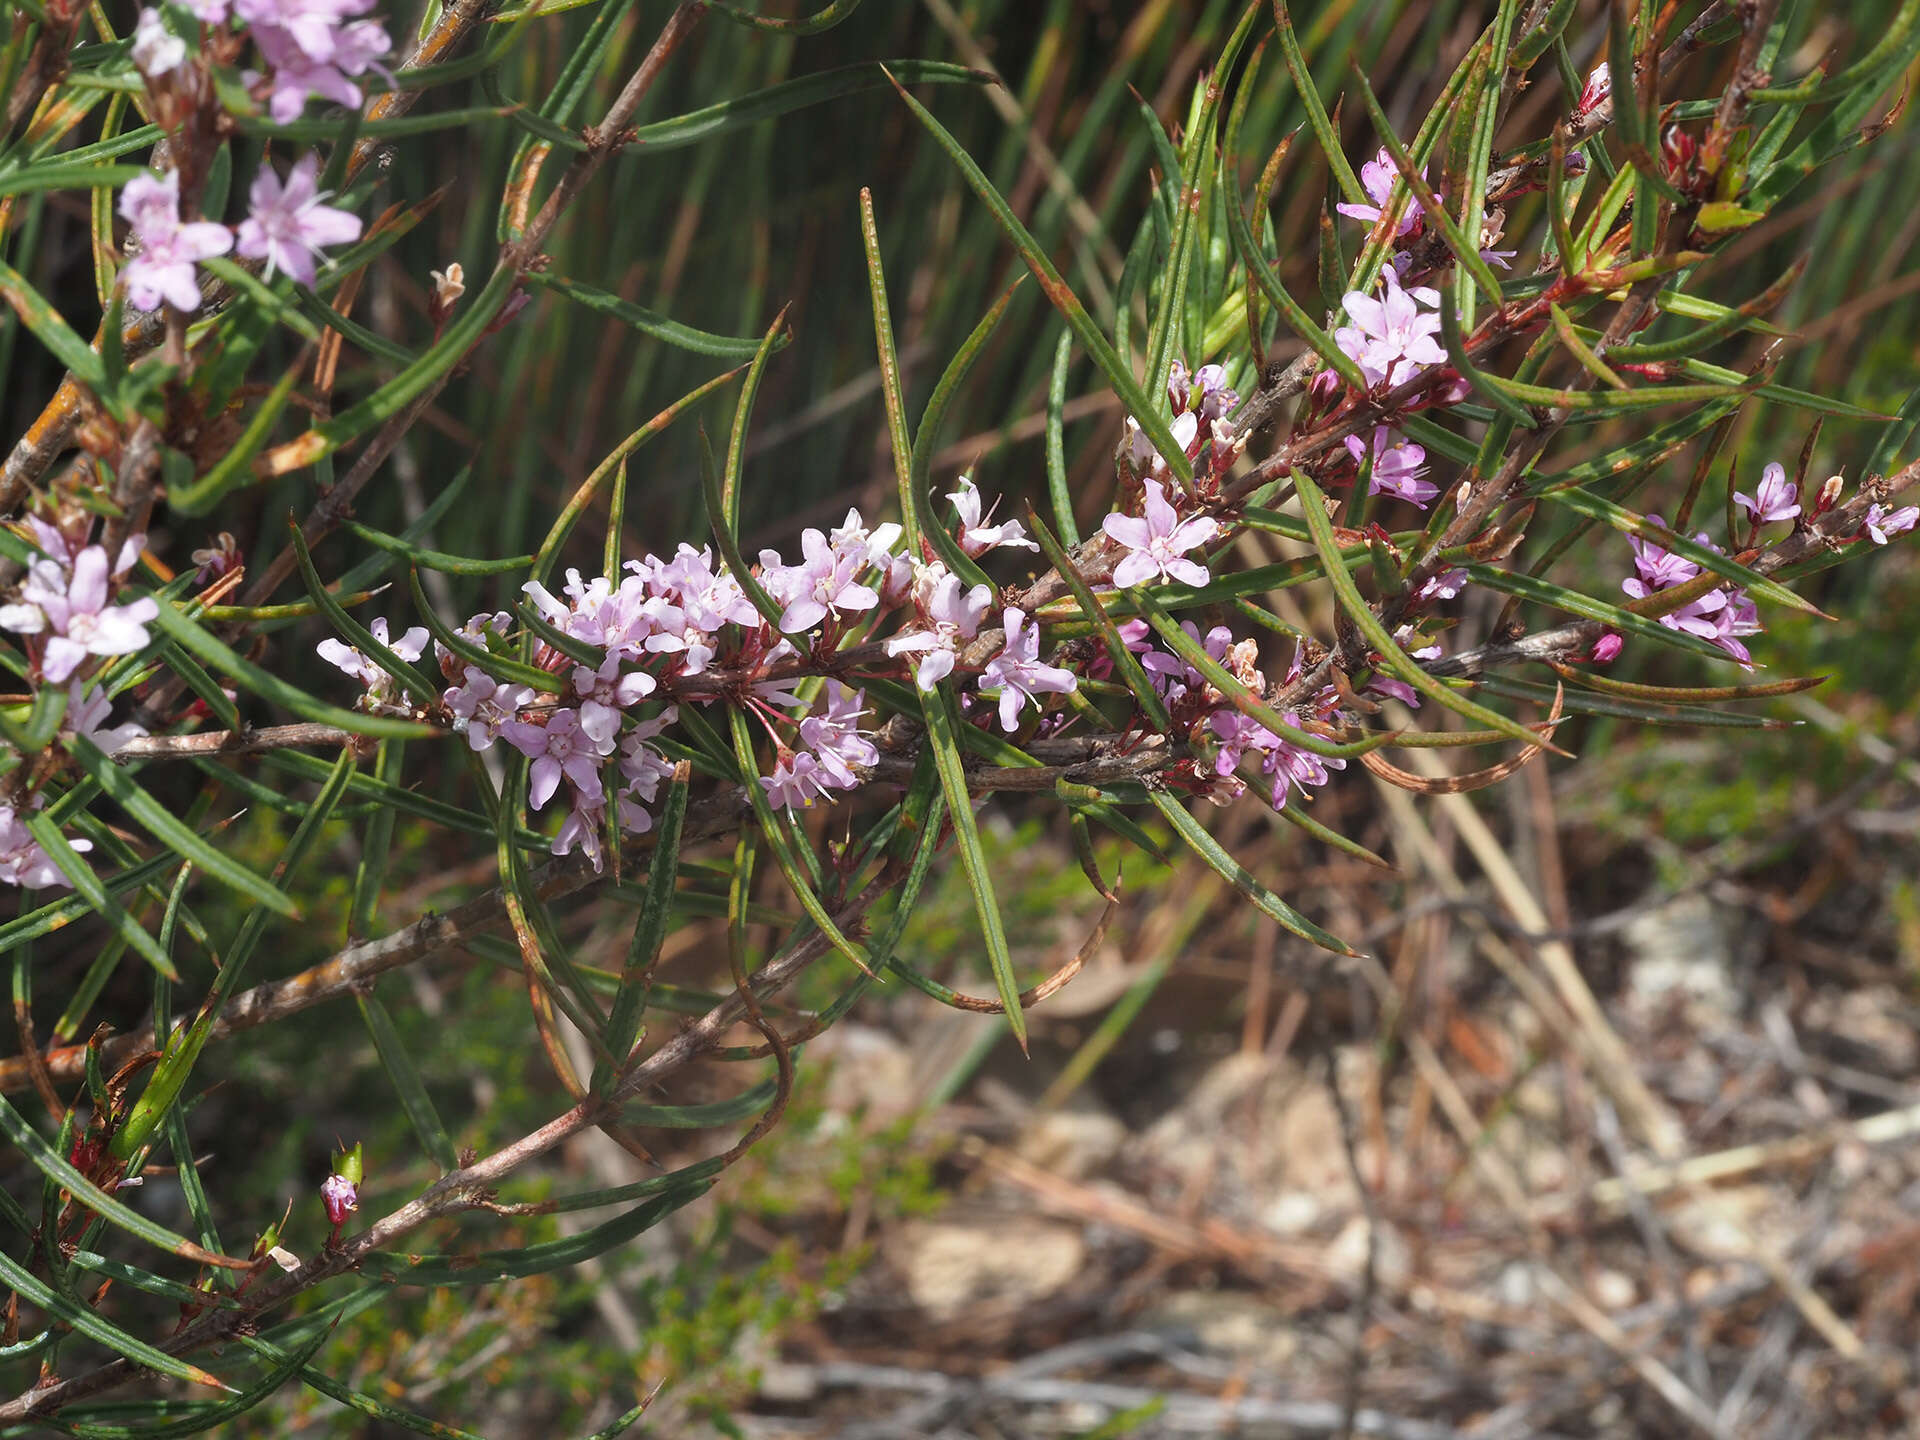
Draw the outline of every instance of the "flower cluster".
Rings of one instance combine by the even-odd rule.
[[[1173,412],[1170,429],[1193,469],[1203,494],[1225,476],[1244,447],[1245,439],[1229,418],[1239,404],[1239,395],[1228,386],[1225,368],[1217,364],[1204,365],[1190,375],[1184,363],[1177,360],[1171,364],[1166,388]],[[1126,441],[1122,452],[1133,477],[1164,482],[1172,476],[1167,462],[1133,415],[1125,423]]]
[[[586,664],[556,644],[534,643],[530,663],[550,681],[535,686],[520,660],[504,679],[484,657],[517,658],[514,618],[505,611],[473,616],[457,633],[464,646],[440,646],[441,713],[477,752],[503,741],[528,759],[528,802],[539,811],[564,795],[567,812],[553,843],[557,854],[579,849],[599,865],[609,817],[629,834],[650,830],[660,785],[674,770],[658,742],[689,704],[731,703],[752,714],[772,738],[776,763],[758,782],[774,804],[801,810],[856,787],[881,756],[867,729],[864,690],[830,679],[818,697],[808,688],[807,671],[829,668],[850,628],[899,611],[905,623],[877,650],[908,668],[923,691],[954,674],[965,648],[979,637],[994,600],[990,585],[966,582],[941,563],[900,553],[900,525],[869,525],[852,509],[838,528],[804,531],[797,563],[764,549],[752,577],[760,600],[709,550],[682,544],[672,557],[628,561],[619,577],[568,574],[558,595],[536,580],[523,586],[530,608],[575,651],[588,646],[601,658]],[[1000,647],[960,677],[996,706],[1003,729],[1018,730],[1024,710],[1077,687],[1075,673],[1042,661],[1040,628],[1018,609],[1006,608]],[[1018,522],[989,523],[977,487],[964,478],[952,493],[958,543],[969,553],[1035,548]],[[321,656],[362,683],[364,709],[404,709],[397,681],[373,660],[336,639],[321,643]],[[375,620],[370,630],[393,654],[410,663],[424,652],[428,634],[417,627],[394,641],[386,620]]]
[[[1148,622],[1133,619],[1120,626],[1120,635],[1139,660],[1176,729],[1213,753],[1207,797],[1222,805],[1242,795],[1247,787],[1237,774],[1244,760],[1257,756],[1259,772],[1267,782],[1269,803],[1283,809],[1292,790],[1307,798],[1310,788],[1328,783],[1332,770],[1345,768],[1344,758],[1320,756],[1238,711],[1197,669],[1181,658],[1154,645]],[[1181,627],[1216,662],[1252,693],[1265,696],[1272,689],[1257,666],[1257,646],[1253,640],[1235,641],[1227,626],[1214,626],[1204,637],[1190,621]],[[1338,699],[1330,685],[1290,714],[1304,723],[1325,724],[1335,719]],[[1290,684],[1301,677],[1302,657],[1297,650],[1285,683]]]
[[[1692,634],[1720,648],[1750,670],[1753,660],[1741,638],[1761,631],[1756,606],[1743,589],[1729,587],[1710,590],[1657,618],[1667,628]],[[1689,582],[1703,573],[1703,566],[1637,536],[1629,536],[1637,573],[1622,582],[1622,590],[1638,600]],[[1694,535],[1695,542],[1720,554],[1704,531]],[[1665,522],[1657,515],[1647,517],[1654,525],[1665,526]]]

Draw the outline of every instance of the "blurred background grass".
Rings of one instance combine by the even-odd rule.
[[[801,525],[886,510],[893,486],[858,229],[858,190],[873,190],[911,413],[976,320],[1022,269],[990,220],[889,89],[876,89],[690,148],[623,153],[555,231],[551,267],[707,330],[752,336],[787,305],[795,339],[767,371],[744,506],[750,543],[791,546]],[[684,1419],[718,1429],[775,1336],[816,1325],[887,1220],[928,1212],[958,1180],[939,1127],[834,1126],[824,1077],[811,1073],[790,1120],[677,1236],[620,1260],[618,1284],[597,1268],[472,1296],[397,1297],[341,1328],[328,1367],[497,1436],[556,1434],[597,1414],[616,1379],[675,1374]],[[1831,674],[1792,730],[1715,737],[1582,723],[1577,766],[1555,763],[1573,914],[1601,914],[1745,846],[1762,882],[1792,892],[1822,867],[1842,876],[1790,917],[1913,968],[1911,834],[1868,862],[1810,838],[1802,819],[1859,779],[1912,768],[1862,750],[1862,735],[1912,753],[1920,573],[1898,546],[1807,585],[1835,624],[1774,611],[1753,652],[1775,674]],[[1152,180],[1144,102],[1172,129],[1239,10],[1233,0],[868,0],[849,24],[795,41],[708,21],[648,99],[642,123],[842,64],[909,56],[995,68],[1004,88],[924,87],[920,96],[979,160],[1103,323]],[[577,484],[619,439],[719,368],[549,295],[539,295],[418,425],[358,505],[361,520],[397,532],[465,465],[474,479],[429,543],[460,555],[528,553]],[[1712,263],[1704,290],[1731,304],[1761,291],[1803,255],[1808,272],[1773,319],[1801,337],[1781,359],[1780,381],[1892,412],[1919,381],[1920,167],[1907,122],[1821,176]],[[375,1211],[428,1178],[425,1164],[395,1164],[413,1144],[349,1006],[336,1005],[219,1051],[217,1086],[196,1118],[240,1164],[217,1165],[221,1213],[262,1218],[318,1181],[335,1138],[368,1140]],[[1117,941],[1129,960],[1160,957],[1095,1053],[1098,1015],[1037,1016],[1041,1073],[1055,1075],[1077,1054],[1103,1098],[1144,1128],[1159,1072],[1238,1043],[1263,942],[1241,909],[1133,856]],[[479,944],[462,969],[389,979],[401,1025],[461,1143],[486,1147],[547,1116],[556,1096],[536,1056],[522,996],[494,965],[512,952]],[[359,301],[360,322],[405,342],[424,338],[431,268],[485,274],[516,130],[496,123],[395,145],[376,204],[443,194],[434,212],[379,263]],[[1366,68],[1394,120],[1409,131],[1494,7],[1478,0],[1300,0],[1293,12],[1324,94],[1338,90],[1349,56]],[[955,408],[937,479],[971,469],[1005,507],[1045,492],[1040,418],[1059,323],[1030,284],[1022,289]],[[1058,833],[1000,804],[992,838],[1010,924],[1038,972],[1065,933],[1085,933],[1097,909]],[[1248,818],[1238,840],[1251,865],[1357,931],[1422,897],[1417,882],[1368,877]],[[704,535],[695,429],[680,424],[633,460],[625,549],[634,556]],[[84,205],[35,195],[15,261],[79,323],[93,315]],[[1068,463],[1083,524],[1106,511],[1120,415],[1077,360],[1069,383]],[[492,859],[404,825],[393,849],[391,915],[487,879]],[[1326,167],[1303,142],[1282,171],[1273,218],[1289,287],[1311,295]],[[1831,50],[1856,55],[1895,11],[1895,0],[1799,6],[1783,72],[1795,78]],[[957,874],[948,875],[909,935],[907,957],[947,976],[965,970],[972,920]],[[955,1052],[925,1059],[922,1098],[966,1100],[1012,1058],[989,1019]],[[0,409],[17,435],[58,377],[9,316],[0,322]],[[1791,464],[1805,437],[1804,415],[1749,405],[1726,450],[1748,486],[1768,459]],[[217,517],[261,561],[277,549],[281,516],[310,507],[317,477],[302,472]],[[537,23],[507,94],[539,96],[592,16],[590,7]],[[1249,167],[1304,117],[1271,60],[1248,117]],[[351,869],[342,865],[329,900],[275,961],[288,974],[327,952],[343,933]],[[235,1434],[376,1433],[308,1398],[235,1428]],[[672,7],[640,0],[596,85],[601,104]],[[1334,784],[1315,814],[1369,843],[1384,821],[1362,786]],[[605,963],[630,912],[602,903],[568,915],[582,958]],[[1809,474],[1856,473],[1875,427],[1830,423]],[[1629,563],[1625,544],[1606,539],[1574,557],[1595,593],[1612,593]],[[79,933],[46,964],[41,994],[50,1014],[90,958]],[[256,809],[236,840],[242,859],[268,866],[289,821]],[[710,980],[710,933],[695,924],[669,944],[679,979]],[[1564,99],[1545,82],[1519,104],[1509,137],[1534,139]],[[447,577],[434,597],[451,614],[492,607],[500,589]],[[1616,674],[1687,684],[1686,662],[1629,649]],[[130,1025],[147,1003],[140,976],[122,975],[99,1009]],[[1671,505],[1687,484],[1689,449],[1644,491],[1644,509]],[[1574,59],[1584,72],[1602,39],[1604,4],[1582,3]],[[1353,105],[1341,122],[1354,161],[1375,146]],[[362,553],[336,536],[319,559],[334,574]],[[824,1003],[838,981],[816,972],[794,1003]],[[1686,70],[1673,94],[1710,94],[1711,75]],[[584,526],[571,559],[591,566],[601,539]],[[511,1198],[534,1198],[567,1175],[532,1175]],[[1488,798],[1489,813],[1526,804],[1518,784]],[[700,416],[714,434],[728,425],[729,395]],[[204,901],[216,934],[229,922],[216,889]],[[1713,359],[1750,365],[1757,352],[1737,342]],[[450,86],[431,107],[487,103]],[[182,564],[188,543],[161,534],[155,548]],[[293,1233],[310,1247],[320,1222],[302,1210]],[[518,1233],[547,1239],[555,1221],[527,1220]],[[425,781],[456,793],[459,766]],[[1327,1024],[1363,1026],[1337,1004]]]

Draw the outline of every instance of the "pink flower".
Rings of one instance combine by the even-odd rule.
[[[504,683],[475,666],[466,665],[462,685],[447,690],[443,698],[472,750],[484,751],[495,743],[502,725],[516,717],[521,709],[533,701],[536,692],[529,686]]]
[[[820,801],[831,797],[833,786],[819,760],[811,753],[802,751],[787,753],[780,757],[772,774],[758,778],[771,804],[788,809],[806,809]]]
[[[762,583],[769,595],[784,606],[778,627],[785,634],[797,634],[819,626],[833,611],[851,615],[877,608],[880,595],[857,578],[868,568],[864,551],[838,549],[819,529],[809,528],[802,532],[803,563],[794,567],[782,563],[777,551],[762,551]]]
[[[1735,491],[1734,499],[1747,509],[1754,523],[1759,524],[1794,518],[1802,513],[1797,500],[1797,485],[1787,481],[1784,466],[1771,462],[1763,470],[1761,481],[1754,496]]]
[[[1225,367],[1218,364],[1205,364],[1190,375],[1182,361],[1176,360],[1170,363],[1167,390],[1176,415],[1192,410],[1208,421],[1221,419],[1239,403],[1239,395],[1226,385],[1227,375]]]
[[[185,61],[187,51],[186,42],[168,30],[159,11],[149,7],[141,9],[134,34],[132,56],[139,71],[150,80],[171,73]]]
[[[315,254],[321,246],[348,243],[359,238],[363,227],[359,218],[350,212],[321,203],[328,197],[317,190],[318,157],[310,152],[295,165],[284,182],[264,163],[252,184],[249,196],[250,214],[238,229],[238,254],[267,261],[265,278],[271,280],[277,268],[283,270],[301,284],[312,285],[316,277]]]
[[[922,655],[914,677],[919,690],[929,692],[953,670],[960,642],[975,637],[992,601],[992,591],[985,583],[966,588],[962,580],[937,563],[924,567],[914,586],[916,604],[925,627],[904,630],[886,642],[889,656],[912,653]]]
[[[1416,598],[1422,601],[1453,599],[1462,592],[1469,580],[1468,571],[1457,568],[1441,572],[1425,582],[1416,593]]]
[[[1668,588],[1691,579],[1702,572],[1699,565],[1636,535],[1629,535],[1628,544],[1634,553],[1637,576],[1623,582],[1623,591],[1636,598],[1642,598],[1655,591]],[[1646,518],[1654,524],[1664,528],[1665,523],[1658,514],[1649,514]],[[1694,537],[1699,543],[1708,544],[1708,536],[1703,532]]]
[[[70,887],[71,883],[33,837],[24,820],[13,806],[0,804],[0,882],[30,889],[37,889],[55,886]],[[91,842],[81,838],[69,838],[68,843],[75,851],[86,852],[93,848]]]
[[[961,522],[960,547],[969,557],[976,557],[994,548],[1020,548],[1038,552],[1039,544],[1027,538],[1023,525],[1015,519],[992,525],[982,524],[981,497],[975,484],[968,476],[960,476],[957,482],[957,489],[946,496],[954,505]]]
[[[596,671],[584,666],[575,667],[572,678],[575,692],[581,697],[580,720],[582,729],[598,744],[609,744],[617,736],[623,711],[641,701],[656,689],[656,680],[644,671],[621,672],[621,661],[610,655]]]
[[[1340,203],[1335,208],[1341,214],[1373,225],[1380,220],[1399,175],[1388,149],[1381,147],[1373,161],[1362,164],[1359,178],[1372,204]],[[1405,211],[1396,225],[1395,238],[1403,238],[1419,229],[1423,222],[1423,213],[1418,203],[1409,194]]]
[[[40,663],[41,675],[52,684],[64,683],[89,655],[108,656],[136,653],[148,643],[146,624],[159,614],[158,602],[145,596],[127,605],[110,605],[109,563],[104,548],[94,544],[79,551],[70,575],[55,559],[35,561],[21,590],[20,602],[0,607],[0,627],[17,633],[46,635]]]
[[[145,736],[148,732],[140,724],[129,722],[113,728],[104,725],[111,709],[111,700],[98,687],[88,687],[83,681],[75,680],[69,685],[69,698],[63,729],[96,745],[106,754],[113,755],[132,739]]]
[[[1870,507],[1863,524],[1876,545],[1886,545],[1892,536],[1912,530],[1920,517],[1920,507],[1909,506],[1890,512],[1882,504],[1874,503]]]
[[[648,743],[678,720],[677,706],[667,706],[659,715],[630,729],[621,745],[619,769],[626,782],[618,797],[618,811],[622,828],[636,835],[652,829],[653,817],[645,807],[653,804],[657,796],[659,785],[673,774],[674,766]]]
[[[346,24],[347,17],[371,10],[375,0],[236,0],[235,12],[248,23],[259,49],[273,71],[269,108],[272,118],[284,124],[298,117],[310,97],[316,96],[355,108],[361,103],[361,89],[351,80],[373,67],[392,45],[381,23],[369,19]],[[259,77],[248,74],[249,84]]]
[[[1077,678],[1071,672],[1039,662],[1040,627],[1017,608],[1007,607],[1003,614],[1004,650],[984,667],[979,688],[982,695],[998,696],[1001,727],[1010,733],[1018,729],[1020,711],[1028,700],[1041,707],[1041,693],[1072,693],[1077,687]]]
[[[551,844],[551,854],[565,856],[578,849],[587,856],[597,874],[604,870],[604,849],[602,838],[605,811],[601,805],[585,803],[576,793],[573,804]]]
[[[1112,540],[1132,551],[1116,565],[1112,582],[1121,589],[1155,580],[1175,580],[1196,588],[1206,585],[1210,575],[1202,564],[1183,558],[1186,552],[1210,542],[1218,532],[1218,525],[1211,517],[1195,517],[1182,522],[1165,496],[1164,487],[1154,479],[1144,480],[1143,515],[1139,518],[1111,512],[1104,520],[1101,528]]]
[[[1369,494],[1396,496],[1424,510],[1440,492],[1437,485],[1422,478],[1426,473],[1424,448],[1398,435],[1385,426],[1374,428],[1371,440],[1373,463]],[[1356,436],[1347,436],[1344,443],[1356,462],[1364,464],[1368,451],[1367,445]]]
[[[125,267],[128,302],[137,310],[152,311],[165,302],[183,311],[194,311],[202,302],[195,274],[195,262],[228,253],[234,238],[225,226],[208,222],[181,223],[179,219],[179,181],[177,172],[169,171],[160,177],[138,176],[124,186],[119,206],[120,214],[129,221],[140,251]]]
[[[360,681],[366,688],[363,705],[392,705],[400,702],[398,681],[357,648],[331,637],[316,645],[317,653],[330,664]],[[427,644],[429,633],[423,626],[412,627],[397,640],[390,639],[389,623],[385,617],[376,617],[368,627],[374,639],[387,648],[399,659],[410,664],[419,659]]]
[[[501,724],[500,735],[532,761],[529,776],[529,802],[535,810],[544,808],[556,791],[563,776],[571,784],[580,798],[589,804],[597,804],[604,794],[599,774],[599,760],[613,752],[613,742],[598,742],[582,728],[577,711],[559,708],[548,715],[544,726],[516,719]]]
[[[1590,653],[1590,658],[1593,663],[1606,664],[1617,658],[1624,646],[1623,638],[1618,632],[1608,631],[1595,642]]]
[[[868,767],[879,763],[879,752],[868,734],[858,728],[857,721],[864,712],[864,692],[853,690],[838,682],[830,682],[825,714],[805,716],[799,723],[798,731],[801,744],[814,753],[821,766],[839,788],[851,788],[859,782],[853,767]]]
[[[1392,387],[1411,379],[1427,367],[1446,363],[1446,351],[1434,337],[1440,332],[1439,293],[1430,287],[1402,288],[1394,269],[1384,270],[1384,295],[1377,299],[1356,291],[1346,293],[1342,303],[1355,325],[1337,328],[1333,339],[1360,367],[1370,384]],[[1436,308],[1424,311],[1422,305]]]

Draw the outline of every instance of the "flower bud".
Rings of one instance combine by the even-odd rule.
[[[1844,476],[1837,474],[1829,477],[1822,484],[1817,496],[1813,514],[1818,515],[1830,510],[1839,500],[1844,487]]]
[[[330,1223],[336,1230],[343,1224],[348,1216],[358,1209],[357,1185],[351,1180],[337,1173],[328,1176],[321,1188],[321,1197]]]

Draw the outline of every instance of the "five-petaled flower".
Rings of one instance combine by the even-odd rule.
[[[1138,517],[1111,512],[1101,524],[1107,536],[1130,551],[1114,568],[1113,583],[1122,589],[1154,580],[1175,580],[1196,588],[1207,584],[1210,576],[1205,566],[1184,557],[1186,553],[1209,542],[1218,534],[1218,523],[1208,516],[1198,516],[1182,521],[1157,480],[1144,480],[1143,515]]]
[[[582,727],[577,711],[559,708],[549,713],[543,725],[515,718],[500,725],[501,736],[531,760],[528,801],[535,810],[544,808],[556,791],[562,777],[568,780],[581,799],[591,806],[599,803],[603,795],[598,763],[615,749],[612,741],[600,742]]]
[[[265,278],[271,280],[277,268],[304,285],[312,285],[316,277],[315,253],[323,246],[348,243],[359,238],[363,224],[353,213],[321,203],[329,196],[317,190],[317,157],[311,152],[294,165],[284,184],[271,168],[263,164],[249,191],[250,213],[238,228],[237,251],[241,256],[266,260]]]

